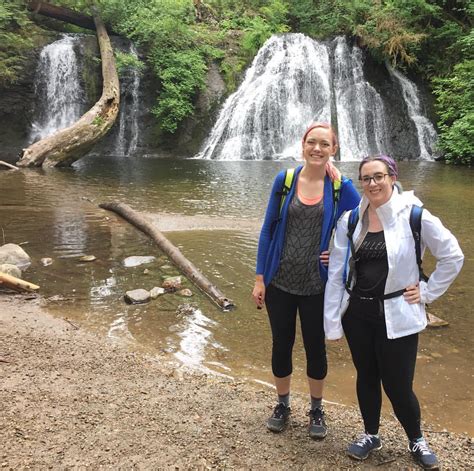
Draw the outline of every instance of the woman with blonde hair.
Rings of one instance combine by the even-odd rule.
[[[274,432],[281,432],[286,426],[290,413],[290,385],[292,370],[292,351],[295,339],[296,318],[299,313],[307,364],[307,375],[311,399],[309,433],[312,438],[325,438],[327,431],[322,403],[324,380],[327,373],[327,364],[323,324],[323,306],[324,290],[327,277],[328,246],[335,223],[343,212],[356,206],[360,198],[351,181],[342,176],[329,160],[338,150],[337,138],[331,126],[325,123],[313,123],[304,133],[302,141],[303,164],[295,169],[290,188],[282,203],[282,193],[285,185],[286,171],[281,171],[275,178],[259,240],[255,283],[252,294],[258,309],[266,305],[272,333],[272,368],[278,399],[272,415],[267,422],[267,428]]]

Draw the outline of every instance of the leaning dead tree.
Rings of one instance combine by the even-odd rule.
[[[153,239],[161,250],[165,253],[181,272],[223,309],[228,310],[234,307],[233,302],[229,299],[198,270],[193,263],[188,260],[180,251],[177,247],[172,244],[156,227],[153,223],[124,203],[105,203],[98,206],[101,208],[115,212]]]
[[[17,165],[21,167],[38,166],[48,167],[63,166],[68,166],[80,158],[92,148],[94,144],[104,136],[115,122],[119,109],[120,93],[119,82],[111,43],[105,27],[97,15],[93,17],[98,40],[102,63],[103,88],[101,97],[92,108],[81,117],[77,122],[70,126],[42,139],[23,150]],[[52,5],[40,3],[40,8],[36,11],[41,14],[45,4],[51,9]]]

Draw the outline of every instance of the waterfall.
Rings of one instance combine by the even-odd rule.
[[[70,125],[79,119],[83,110],[83,92],[80,85],[78,63],[74,48],[77,42],[77,37],[63,34],[63,38],[46,46],[41,51],[35,77],[35,96],[37,97],[36,118],[32,125],[30,133],[30,142],[34,142]]]
[[[114,148],[114,153],[121,156],[127,156],[131,155],[136,151],[138,140],[139,130],[138,123],[139,101],[140,73],[135,67],[129,67],[120,78],[121,84],[121,91],[120,110],[117,136]],[[137,50],[134,45],[130,43],[129,53],[138,58]]]
[[[406,158],[416,158],[406,151],[407,138],[405,133],[406,123],[410,121],[409,116],[401,116],[401,120],[393,120],[393,114],[401,112],[383,103],[388,99],[365,78],[363,53],[359,47],[349,45],[345,37],[339,37],[330,42],[319,42],[298,33],[272,36],[262,47],[251,64],[239,89],[227,99],[209,136],[197,157],[206,159],[229,160],[258,160],[292,158],[299,159],[301,155],[301,137],[308,124],[313,121],[332,122],[338,131],[341,160],[359,160],[366,155],[383,152]],[[428,123],[427,119],[422,117],[418,107],[413,104],[414,113]],[[406,101],[414,102],[407,91],[404,97]],[[406,85],[407,90],[412,90],[416,99],[416,88],[411,89]],[[403,79],[414,87],[408,79]]]
[[[341,160],[360,160],[365,156],[369,154],[388,152],[388,148],[385,139],[387,128],[385,121],[385,112],[382,99],[378,92],[364,79],[362,55],[360,48],[354,46],[350,49],[344,37],[339,37],[334,40],[334,89],[336,106],[337,124]]]
[[[434,146],[437,138],[437,134],[432,124],[422,113],[421,104],[418,97],[419,93],[415,84],[409,80],[398,71],[389,66],[387,66],[390,73],[400,85],[404,99],[406,103],[408,111],[408,115],[415,125],[418,137],[419,149],[419,158],[423,160],[431,160],[434,149]]]
[[[291,157],[298,158],[301,152],[299,141],[308,123],[314,120],[329,121],[331,116],[329,79],[330,73],[329,55],[327,46],[316,42],[301,34],[272,36],[259,51],[238,90],[226,100],[210,136],[199,156],[206,159],[233,160],[245,159],[256,160]]]

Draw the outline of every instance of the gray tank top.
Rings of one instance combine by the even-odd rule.
[[[320,277],[319,268],[320,244],[324,210],[323,200],[314,205],[305,205],[300,201],[295,193],[289,205],[284,244],[278,270],[271,283],[278,288],[288,293],[305,296],[319,294],[324,291],[324,285]]]

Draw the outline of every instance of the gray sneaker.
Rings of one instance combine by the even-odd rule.
[[[327,427],[325,421],[325,416],[324,411],[322,407],[316,409],[308,411],[309,421],[309,436],[313,439],[322,439],[326,437],[327,433]]]
[[[351,457],[360,460],[365,460],[369,456],[372,451],[379,450],[382,448],[382,444],[380,438],[375,436],[364,433],[354,442],[350,444],[347,450],[347,454]]]
[[[409,442],[409,447],[408,447],[415,461],[424,469],[439,469],[438,461],[436,455],[431,450],[423,437]]]
[[[291,412],[291,408],[282,403],[278,403],[275,407],[272,415],[267,421],[267,428],[271,431],[277,433],[282,432],[285,428],[288,422]]]

